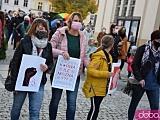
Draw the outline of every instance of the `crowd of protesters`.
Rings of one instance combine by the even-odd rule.
[[[86,120],[96,120],[98,116],[100,105],[104,97],[106,96],[110,77],[114,76],[114,74],[111,70],[112,63],[120,62],[119,79],[121,79],[121,71],[126,61],[128,65],[128,78],[134,75],[141,85],[141,88],[138,95],[133,94],[128,113],[128,119],[132,120],[137,106],[144,92],[146,91],[152,110],[158,110],[159,100],[159,78],[160,44],[160,30],[154,31],[151,35],[151,40],[137,49],[134,36],[133,38],[132,36],[129,42],[126,34],[126,29],[123,25],[119,28],[116,24],[111,24],[109,33],[106,33],[106,29],[104,26],[98,34],[96,40],[94,37],[94,29],[90,22],[85,27],[81,14],[77,12],[71,14],[67,21],[60,19],[57,20],[55,26],[51,26],[51,22],[48,18],[48,12],[43,12],[42,16],[38,16],[34,13],[28,14],[22,11],[16,12],[10,10],[6,13],[0,11],[0,48],[2,45],[2,38],[5,38],[6,44],[6,48],[8,48],[9,41],[11,38],[11,43],[15,52],[11,64],[11,77],[15,85],[23,53],[26,54],[42,57],[46,59],[46,63],[40,65],[43,75],[40,87],[38,92],[24,92],[14,91],[14,95],[13,104],[11,112],[11,120],[18,120],[20,115],[20,111],[27,94],[28,93],[29,97],[30,106],[29,108],[30,120],[39,120],[39,113],[43,99],[44,87],[47,79],[45,74],[52,69],[53,63],[53,58],[57,58],[61,54],[67,61],[72,57],[81,59],[80,67],[76,81],[74,91],[66,90],[67,100],[66,120],[75,120],[76,105],[76,101],[80,80],[80,78],[85,66],[87,70],[86,79],[83,88],[84,95],[91,100],[91,107]],[[58,106],[63,89],[52,88],[52,97],[49,106],[49,116],[50,120],[55,120],[57,115]],[[61,49],[57,48],[59,41]],[[5,28],[5,35],[1,34]],[[53,73],[51,73],[51,80],[53,77]],[[153,96],[156,100],[151,99]],[[147,70],[142,70],[146,67]],[[149,64],[150,66],[143,66]],[[130,46],[126,46],[130,43]]]

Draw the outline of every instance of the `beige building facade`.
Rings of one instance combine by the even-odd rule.
[[[102,27],[106,27],[107,31],[107,33],[109,33],[109,29],[111,24],[114,23],[122,26],[128,26],[128,37],[132,36],[131,35],[132,29],[135,30],[134,27],[137,25],[137,31],[135,35],[136,37],[136,43],[138,46],[143,44],[148,40],[150,39],[150,35],[153,30],[159,29],[160,23],[160,0],[99,0],[99,5],[98,10],[96,23],[95,30],[95,38],[100,31],[101,31]],[[116,22],[121,18],[124,20],[122,24],[118,22]],[[137,20],[137,21],[134,21],[134,17]],[[131,24],[132,25],[134,25],[133,29],[132,27]],[[135,25],[136,22],[140,24],[136,24]]]
[[[4,11],[8,12],[10,10],[19,10],[19,9],[24,11],[25,13],[29,14],[31,11],[31,13],[35,13],[37,15],[42,14],[43,11],[49,12],[52,11],[51,3],[50,0],[2,0],[1,3],[1,10]]]

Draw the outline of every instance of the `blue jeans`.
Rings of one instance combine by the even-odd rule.
[[[78,90],[80,81],[80,77],[77,77],[76,83],[74,91],[70,91],[66,90],[67,98],[67,107],[66,116],[66,120],[74,120],[75,113],[76,109],[76,102]],[[57,115],[58,105],[61,98],[62,92],[64,90],[56,88],[52,88],[52,96],[49,108],[49,114],[50,120],[55,120]]]
[[[128,120],[133,120],[136,108],[138,105],[138,104],[144,93],[146,91],[147,96],[149,101],[151,111],[152,110],[158,110],[159,108],[159,89],[153,90],[149,90],[141,89],[139,92],[139,94],[133,94],[130,104],[128,111]]]
[[[44,85],[40,85],[39,91],[37,92],[25,92],[22,91],[14,92],[13,100],[13,104],[11,112],[11,120],[19,120],[20,112],[23,104],[27,95],[27,93],[28,93],[29,101],[29,113],[30,117],[29,120],[39,120],[39,114],[43,99],[44,93]]]
[[[12,33],[13,33],[13,29],[6,28],[6,41],[8,45],[8,42]]]

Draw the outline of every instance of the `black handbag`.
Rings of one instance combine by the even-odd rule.
[[[4,86],[5,84],[5,88],[6,90],[11,92],[15,90],[15,84],[11,79],[11,69],[9,64],[8,75],[5,81],[5,82]]]
[[[121,91],[131,97],[132,97],[133,93],[136,94],[140,93],[139,92],[142,88],[140,84],[139,85],[139,81],[138,81],[134,78],[129,78],[128,77],[127,84],[122,87]]]

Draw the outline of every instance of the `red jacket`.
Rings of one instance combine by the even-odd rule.
[[[132,72],[133,71],[131,66],[132,64],[133,58],[135,58],[131,55],[127,60],[128,66],[127,70],[130,72]]]

